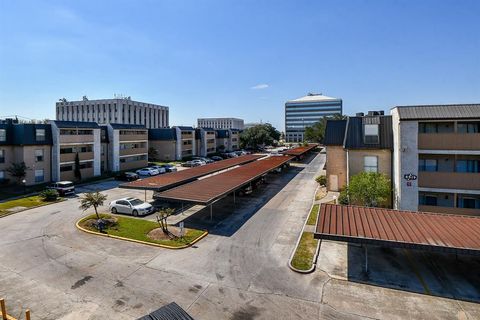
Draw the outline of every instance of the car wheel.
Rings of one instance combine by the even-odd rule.
[[[117,214],[117,210],[114,206],[111,210],[111,211],[113,214]]]
[[[137,217],[138,215],[138,211],[137,210],[133,210],[132,212],[133,216]]]

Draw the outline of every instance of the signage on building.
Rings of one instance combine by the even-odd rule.
[[[404,174],[404,179],[408,181],[412,181],[417,180],[417,176],[411,173],[407,174]]]

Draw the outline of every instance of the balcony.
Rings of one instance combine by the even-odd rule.
[[[465,208],[447,207],[435,206],[423,205],[419,205],[418,210],[418,211],[425,212],[441,213],[450,214],[468,215],[471,216],[480,216],[480,209],[471,209]]]
[[[66,162],[71,162],[75,161],[76,153],[68,153],[64,154],[60,154],[60,161],[61,163]],[[87,160],[93,160],[94,158],[94,153],[92,152],[80,152],[79,155],[79,159],[80,161]]]
[[[474,190],[480,190],[480,173],[449,172],[429,172],[421,171],[418,175],[418,183],[419,187],[434,188],[451,189]]]
[[[480,150],[480,133],[418,133],[418,149],[433,150]]]
[[[148,135],[146,134],[141,135],[133,134],[127,134],[125,135],[119,135],[119,140],[120,142],[129,141],[144,141],[148,140]]]
[[[120,156],[130,155],[141,154],[147,154],[147,148],[134,148],[130,149],[121,149],[120,152]]]
[[[59,141],[60,139],[60,144],[77,143],[93,143],[94,141],[94,135],[60,135]]]

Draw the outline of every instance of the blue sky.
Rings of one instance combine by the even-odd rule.
[[[285,1],[201,1],[197,0],[141,1],[16,1],[0,0],[0,116],[16,114],[30,118],[54,118],[54,103],[61,97],[77,101],[85,94],[91,99],[113,97],[114,93],[122,93],[136,100],[161,104],[170,106],[171,125],[193,125],[197,117],[220,116],[235,116],[250,121],[268,121],[283,130],[284,102],[315,91],[343,99],[345,114],[376,109],[387,110],[396,105],[413,104],[480,102],[480,0],[428,1],[364,1],[303,1],[299,0]]]

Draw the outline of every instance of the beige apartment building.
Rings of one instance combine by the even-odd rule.
[[[459,105],[398,106],[392,109],[394,140],[394,161],[395,209],[473,215],[480,215],[480,104],[464,104]]]
[[[81,101],[68,101],[64,98],[56,103],[56,119],[62,121],[95,122],[99,124],[122,124],[141,125],[147,128],[165,128],[169,126],[169,107],[160,105],[131,100],[131,97],[117,97],[113,99],[106,99],[90,100],[85,96]]]
[[[196,149],[196,155],[205,157],[214,153],[216,153],[216,133],[214,129],[210,128],[195,128],[196,144]]]
[[[8,168],[15,164],[19,164],[24,162],[27,168],[25,178],[23,179],[26,186],[45,183],[51,181],[51,158],[52,138],[50,126],[46,124],[22,124],[12,119],[8,119],[0,122],[0,185],[17,182],[15,177],[11,177],[8,172]],[[23,181],[18,182],[23,183]]]
[[[353,117],[349,117],[345,120],[328,120],[326,130],[324,143],[326,147],[326,159],[327,189],[333,191],[339,191],[345,188],[349,183],[351,177],[361,172],[377,172],[385,174],[388,178],[392,179],[392,155],[393,145],[392,122],[391,116],[385,116],[382,111],[371,111],[366,115],[360,113]]]
[[[217,152],[229,152],[238,150],[240,145],[240,130],[231,129],[227,130],[228,129],[220,129],[216,131],[216,136],[215,138],[216,142],[216,146]]]
[[[197,155],[196,139],[195,130],[193,127],[183,126],[178,126],[173,128],[153,129],[149,130],[148,133],[149,146],[155,150],[157,160],[167,160],[165,161],[180,160]]]
[[[106,126],[108,131],[109,144],[108,142],[109,168],[110,171],[122,171],[131,170],[147,166],[148,164],[148,130],[142,125],[111,124]]]

